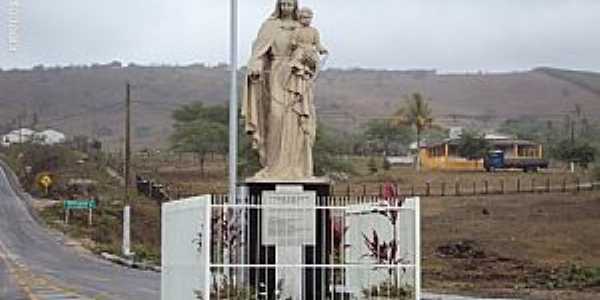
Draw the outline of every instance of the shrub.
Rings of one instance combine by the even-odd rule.
[[[596,180],[600,180],[600,165],[596,165],[593,170],[593,178]]]
[[[373,285],[368,288],[363,288],[362,292],[365,298],[369,298],[378,297],[382,299],[390,299],[407,300],[413,298],[413,288],[407,285],[399,285],[395,284],[390,281],[385,281],[378,285]]]
[[[371,157],[368,162],[368,168],[371,174],[377,173],[378,170],[376,162],[374,157]]]

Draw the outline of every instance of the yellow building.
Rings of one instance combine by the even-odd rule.
[[[442,142],[428,145],[421,147],[419,154],[422,169],[437,170],[468,171],[484,171],[484,159],[472,160],[462,157],[458,153],[458,149],[459,139],[449,139]],[[504,152],[507,159],[520,158],[532,158],[539,159],[543,158],[543,145],[529,141],[506,138],[486,138],[494,150],[500,150]]]

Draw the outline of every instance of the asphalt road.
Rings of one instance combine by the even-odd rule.
[[[22,291],[18,286],[13,276],[11,276],[9,268],[6,261],[4,257],[3,258],[0,253],[0,299],[23,300],[28,299]]]
[[[10,184],[4,169],[0,166],[0,299],[18,299],[23,295],[33,295],[33,299],[86,299],[151,300],[160,298],[160,275],[154,272],[134,270],[109,263],[93,256],[77,252],[65,244],[63,237],[38,224],[29,212],[25,202],[17,196]],[[19,289],[17,283],[24,283],[26,287]]]

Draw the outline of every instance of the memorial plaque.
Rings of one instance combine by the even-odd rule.
[[[264,245],[291,246],[295,246],[312,245],[316,244],[316,210],[315,206],[316,198],[316,191],[303,191],[300,189],[292,189],[289,187],[278,187],[276,191],[263,191],[263,201],[262,232]]]

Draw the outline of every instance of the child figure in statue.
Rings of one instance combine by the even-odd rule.
[[[299,10],[299,22],[301,23],[301,27],[295,30],[292,37],[292,47],[294,51],[292,55],[292,59],[290,64],[293,72],[297,75],[302,75],[308,78],[312,78],[319,67],[319,63],[320,59],[319,55],[323,55],[328,53],[327,49],[321,44],[319,31],[311,25],[314,14],[310,8],[304,7]]]
[[[310,25],[314,16],[312,10],[308,8],[301,8],[298,12],[299,23],[302,25],[292,33],[291,40],[292,55],[289,63],[291,70],[291,75],[287,84],[287,90],[293,95],[293,101],[291,107],[292,111],[299,115],[300,126],[305,134],[314,137],[316,134],[316,121],[308,117],[316,115],[313,96],[314,82],[320,67],[320,55],[328,53],[326,49],[321,44],[318,30]],[[312,149],[314,141],[311,138],[308,147]]]

